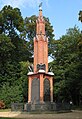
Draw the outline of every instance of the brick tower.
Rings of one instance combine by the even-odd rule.
[[[45,28],[45,21],[42,14],[42,9],[40,5],[39,11],[39,15],[36,22],[36,36],[34,38],[34,70],[33,72],[29,72],[28,75],[28,82],[29,80],[28,85],[28,103],[33,103],[37,104],[38,103],[53,102],[53,75],[55,75],[51,72],[48,72],[48,38],[46,37]]]

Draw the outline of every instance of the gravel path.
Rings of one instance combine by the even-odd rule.
[[[18,112],[14,112],[8,111],[10,112],[0,112],[0,117],[12,117],[16,118],[29,119],[82,119],[82,111],[73,111],[69,113],[60,113],[56,114],[58,113],[48,114],[36,114],[24,113]]]

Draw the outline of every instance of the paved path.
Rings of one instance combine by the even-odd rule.
[[[9,111],[7,112],[0,112],[0,117],[15,117],[21,114],[21,112],[13,112]]]
[[[74,111],[70,113],[63,113],[55,114],[57,113],[53,114],[34,114],[24,113],[18,112],[14,112],[8,111],[10,112],[0,112],[0,117],[12,117],[16,118],[29,119],[82,119],[82,111]]]

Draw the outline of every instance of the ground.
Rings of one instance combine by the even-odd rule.
[[[1,119],[7,119],[3,117],[5,117],[9,117],[13,119],[16,118],[21,119],[19,118],[26,119],[82,119],[82,111],[74,110],[72,112],[66,113],[57,113],[43,114],[45,113],[40,114],[36,113],[38,114],[25,113],[17,112],[6,111],[8,112],[0,112],[0,117],[2,117]]]

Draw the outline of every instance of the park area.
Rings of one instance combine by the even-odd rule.
[[[0,7],[0,119],[82,119],[82,26],[81,28],[82,22],[82,1],[80,4],[80,0],[72,1],[68,0],[63,2],[56,1],[42,0],[17,0],[19,1],[11,0],[1,0]]]
[[[66,113],[67,112],[63,113],[65,112],[61,113],[56,112],[52,112],[46,113],[48,112],[44,113],[46,112],[40,113],[34,113],[20,112],[12,112],[8,110],[9,111],[0,111],[0,119],[82,119],[82,111],[80,110],[73,110],[70,112],[68,112]]]

